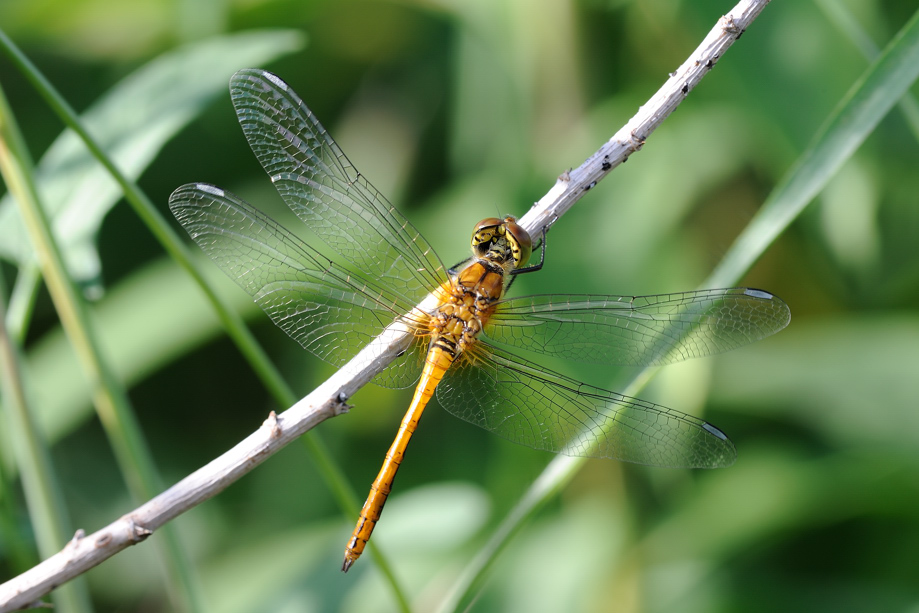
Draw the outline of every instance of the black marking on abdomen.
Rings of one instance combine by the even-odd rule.
[[[440,349],[446,353],[452,358],[455,359],[457,355],[457,344],[455,340],[445,336],[439,336],[433,343],[432,348]]]

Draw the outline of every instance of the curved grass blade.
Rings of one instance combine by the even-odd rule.
[[[756,216],[740,235],[704,284],[710,286],[728,285],[741,276],[817,195],[919,77],[919,12],[918,10],[877,59],[856,82],[815,136],[811,144],[767,199]]]
[[[786,178],[776,189],[703,285],[708,286],[727,286],[735,283],[827,183],[833,174],[864,140],[919,75],[919,12],[917,12],[891,42],[882,54],[853,86]],[[583,458],[559,456],[552,460],[511,511],[476,557],[464,570],[451,591],[441,603],[440,612],[462,610],[482,587],[487,573],[499,554],[528,518],[573,477],[583,462]],[[635,395],[650,376],[647,370],[642,372],[623,393]]]

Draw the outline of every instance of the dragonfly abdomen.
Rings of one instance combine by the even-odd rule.
[[[351,538],[346,547],[342,570],[347,571],[362,553],[381,514],[407,447],[423,412],[441,379],[459,355],[472,345],[493,310],[493,305],[503,293],[505,275],[503,269],[486,260],[477,260],[458,274],[455,283],[430,322],[432,337],[421,377],[415,391],[412,402],[404,417],[394,441],[386,455],[383,466],[373,484]]]
[[[358,522],[346,546],[342,570],[346,572],[361,555],[382,512],[383,507],[392,488],[396,473],[403,460],[406,448],[420,420],[422,414],[447,369],[452,365],[456,354],[439,347],[436,338],[427,354],[422,374],[416,389],[410,406],[403,419],[396,436],[385,458],[381,470],[371,486],[370,493],[362,508]]]

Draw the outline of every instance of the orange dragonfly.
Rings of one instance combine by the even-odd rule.
[[[483,220],[473,228],[472,257],[449,271],[417,230],[359,173],[297,95],[277,75],[250,68],[235,74],[230,81],[231,98],[248,142],[287,205],[335,255],[333,261],[231,193],[201,182],[180,187],[170,197],[170,210],[202,249],[264,309],[274,322],[310,352],[336,366],[343,366],[386,327],[398,322],[413,332],[412,346],[373,380],[387,387],[407,387],[417,383],[414,396],[347,545],[342,570],[346,572],[360,556],[380,515],[409,441],[425,407],[436,391],[439,404],[456,416],[524,446],[572,455],[611,458],[653,466],[708,468],[728,466],[736,459],[735,447],[722,431],[702,420],[662,406],[582,383],[518,356],[514,350],[599,364],[656,365],[732,350],[775,333],[789,324],[790,312],[784,301],[766,291],[744,288],[716,289],[650,296],[544,295],[504,298],[513,276],[542,266],[527,266],[532,240],[513,218]]]

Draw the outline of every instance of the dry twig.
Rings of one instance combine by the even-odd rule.
[[[24,573],[0,586],[0,613],[26,608],[63,583],[79,575],[126,548],[143,541],[162,525],[200,503],[214,496],[289,443],[321,422],[346,410],[345,400],[387,366],[410,343],[410,331],[396,322],[332,377],[281,415],[272,413],[260,428],[227,452],[138,508],[89,536],[80,530],[63,550]],[[641,149],[648,137],[682,101],[768,4],[770,0],[741,0],[730,12],[722,17],[698,47],[648,102],[607,142],[580,166],[561,175],[549,192],[518,221],[533,236],[538,236],[613,169]]]

